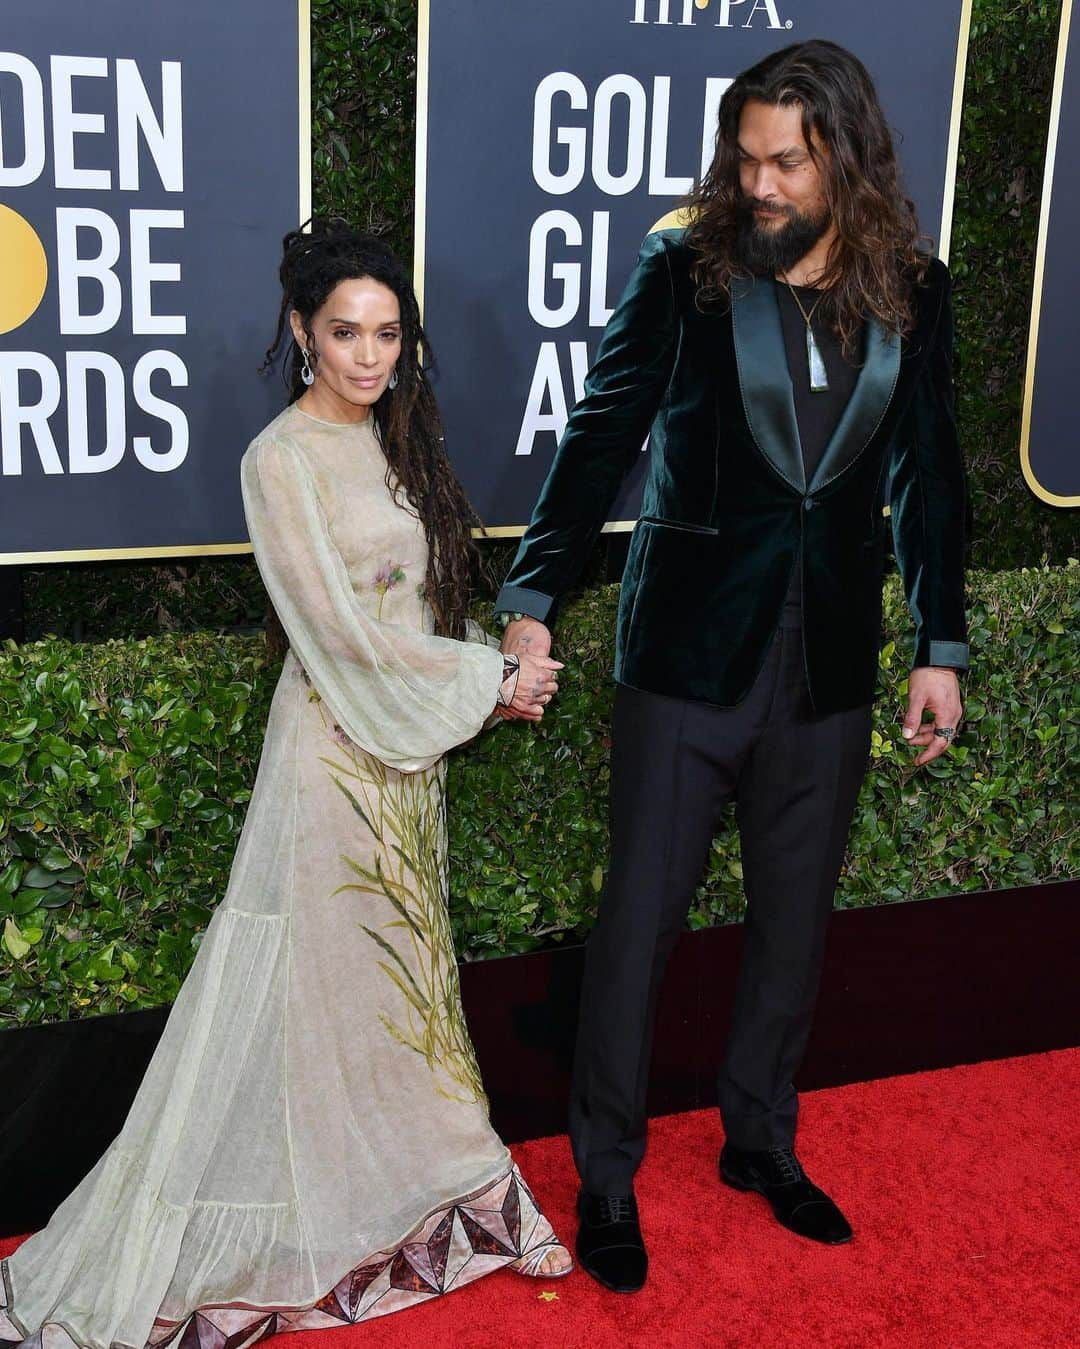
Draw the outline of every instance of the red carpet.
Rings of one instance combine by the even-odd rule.
[[[607,1294],[581,1273],[543,1285],[506,1272],[485,1278],[441,1301],[353,1328],[279,1339],[294,1349],[436,1349],[510,1349],[635,1346],[812,1346],[816,1349],[1056,1349],[1080,1345],[1076,1127],[1080,1114],[1079,1049],[815,1092],[804,1096],[799,1151],[812,1177],[839,1199],[857,1231],[853,1245],[820,1248],[785,1232],[773,1222],[763,1201],[719,1186],[714,1163],[722,1139],[716,1114],[706,1111],[655,1120],[638,1190],[644,1228],[652,1254],[652,1273],[645,1292],[631,1297]],[[557,1229],[570,1241],[575,1180],[565,1137],[520,1144],[513,1152]]]

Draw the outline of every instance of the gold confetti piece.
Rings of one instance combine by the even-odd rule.
[[[538,1294],[539,1299],[550,1303],[558,1300],[559,1296],[557,1292],[551,1291],[546,1291]]]

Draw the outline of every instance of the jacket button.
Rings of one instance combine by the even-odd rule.
[[[815,507],[816,503],[812,498],[808,497],[804,499],[803,506],[803,510],[808,512]]]

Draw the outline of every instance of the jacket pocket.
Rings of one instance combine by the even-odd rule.
[[[642,516],[639,523],[660,528],[666,528],[696,534],[715,537],[719,535],[719,529],[685,522],[670,520],[652,516]]]

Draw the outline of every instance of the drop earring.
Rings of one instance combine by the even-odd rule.
[[[314,383],[315,375],[310,363],[310,353],[306,347],[302,349],[303,353],[303,363],[301,371],[301,378],[303,383],[309,387]]]
[[[391,391],[396,388],[398,384],[398,373],[396,365],[391,373],[388,382],[388,387]]]

